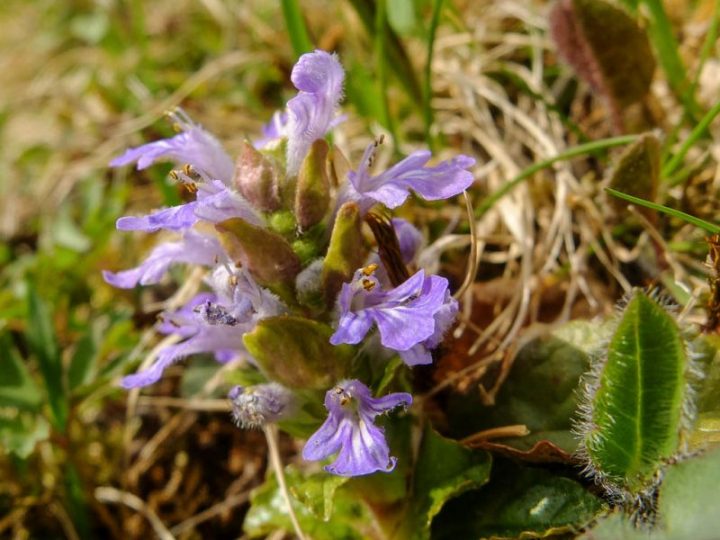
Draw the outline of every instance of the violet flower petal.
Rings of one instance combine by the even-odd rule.
[[[112,167],[117,167],[137,162],[137,169],[142,170],[148,167],[161,158],[171,160],[180,163],[188,163],[211,179],[217,179],[229,184],[232,179],[234,171],[234,164],[218,140],[198,125],[184,122],[180,125],[184,131],[170,138],[157,141],[129,149],[122,155],[109,162]]]
[[[196,223],[198,218],[195,214],[197,203],[194,201],[189,203],[167,208],[157,211],[145,216],[127,216],[119,218],[116,223],[116,229],[124,231],[130,231],[139,230],[149,232],[155,232],[161,229],[174,230],[174,231],[187,229]]]
[[[161,378],[165,369],[174,363],[192,354],[222,352],[229,350],[243,350],[244,346],[242,339],[243,332],[234,327],[228,326],[204,326],[193,336],[181,343],[169,346],[161,350],[156,360],[149,368],[140,372],[122,378],[121,385],[126,389],[145,386],[155,383]]]
[[[262,137],[253,141],[253,146],[257,149],[262,149],[267,147],[272,143],[283,137],[287,137],[288,125],[288,115],[286,111],[276,111],[268,123],[261,127]]]
[[[135,268],[115,273],[103,270],[103,276],[106,282],[118,288],[132,288],[139,284],[144,285],[154,284],[159,282],[172,264],[179,263],[196,264],[210,266],[225,256],[220,243],[215,239],[188,229],[181,241],[162,243],[155,247],[148,257],[142,264]]]
[[[289,101],[287,105],[288,114],[287,135],[288,139],[287,156],[287,172],[289,176],[297,174],[303,159],[314,141],[324,136],[334,121],[336,108],[342,97],[344,77],[344,71],[336,56],[321,50],[317,50],[300,57],[291,74],[291,80],[299,91],[298,95]]]
[[[238,193],[216,180],[211,182],[198,185],[198,198],[194,213],[199,218],[215,224],[229,219],[239,217],[254,225],[264,226],[263,220],[249,202]]]
[[[474,178],[471,172],[465,170],[475,164],[475,160],[468,156],[461,155],[432,167],[424,167],[432,155],[428,150],[416,151],[389,169],[375,176],[369,176],[369,161],[376,145],[372,144],[367,148],[359,169],[347,175],[352,187],[347,196],[358,201],[363,211],[367,211],[372,205],[379,202],[390,208],[395,208],[404,203],[411,189],[426,200],[436,200],[447,199],[460,193],[472,185]]]
[[[409,264],[414,260],[424,241],[423,235],[416,227],[406,220],[401,218],[392,218],[391,222],[395,231],[404,263]]]

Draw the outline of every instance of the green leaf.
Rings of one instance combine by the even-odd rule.
[[[404,526],[412,528],[408,535],[414,538],[429,538],[431,522],[449,500],[469,490],[478,488],[487,482],[490,476],[491,460],[490,455],[483,451],[470,450],[455,441],[442,437],[428,426],[424,432],[419,454],[416,462],[413,483],[413,490]]]
[[[720,338],[715,334],[702,335],[693,343],[692,348],[698,367],[704,376],[698,385],[695,405],[698,415],[693,426],[688,443],[691,450],[701,449],[720,445],[720,352],[718,348],[720,344]]]
[[[32,284],[28,282],[27,287],[28,311],[28,326],[25,335],[29,345],[36,357],[48,394],[48,398],[52,413],[52,423],[59,431],[64,431],[68,414],[68,404],[63,381],[63,372],[60,353],[58,347],[50,311],[40,297]]]
[[[37,411],[42,403],[42,396],[39,389],[33,380],[30,373],[14,345],[9,333],[0,333],[0,407],[12,407],[22,410]]]
[[[577,406],[577,391],[580,379],[590,366],[590,356],[598,352],[610,333],[609,325],[586,321],[574,321],[559,328],[552,333],[538,338],[529,343],[518,353],[511,370],[492,407],[484,406],[475,392],[467,396],[455,395],[451,397],[449,417],[453,436],[461,438],[488,428],[524,423],[532,433],[545,433],[554,442],[566,446],[567,437],[561,434],[558,440],[548,433],[569,433]]]
[[[587,402],[590,412],[583,442],[592,470],[612,482],[635,493],[643,489],[664,460],[677,452],[682,419],[683,403],[686,396],[686,375],[688,360],[683,339],[676,322],[670,314],[642,291],[635,290],[610,341],[605,362],[598,374],[596,385],[590,384],[591,392]]]
[[[282,236],[265,228],[253,225],[240,218],[232,218],[216,225],[223,246],[233,261],[238,262],[248,269],[259,283],[270,288],[275,292],[286,298],[294,286],[294,281],[301,268],[300,261],[290,245]]]
[[[41,441],[45,440],[49,437],[50,429],[48,423],[42,416],[29,413],[19,413],[8,417],[4,415],[0,415],[0,450],[4,450],[24,459],[31,455],[36,444]]]
[[[678,463],[668,468],[663,481],[658,501],[658,510],[663,528],[668,532],[668,536],[675,538],[711,539],[716,538],[720,527],[720,513],[710,510],[707,502],[717,500],[718,486],[720,486],[720,448],[704,455]]]
[[[314,474],[304,474],[289,465],[285,471],[292,502],[301,527],[306,536],[314,540],[359,539],[368,538],[372,527],[372,521],[365,507],[353,497],[339,488],[347,479],[338,479],[323,472]],[[291,533],[294,531],[287,512],[286,503],[277,486],[277,482],[274,475],[269,475],[264,484],[252,492],[250,508],[246,516],[243,529],[252,538],[262,537],[281,530]]]
[[[716,500],[718,487],[720,483],[720,448],[713,451],[685,460],[668,467],[660,487],[654,528],[638,530],[625,515],[617,513],[599,521],[583,538],[587,540],[715,540],[720,526],[720,513],[713,511],[712,502]]]
[[[595,526],[579,538],[582,540],[668,540],[663,533],[656,531],[651,531],[638,529],[622,511],[617,511],[599,520]]]
[[[602,501],[588,492],[577,482],[542,469],[517,465],[505,460],[496,460],[491,481],[480,490],[474,490],[450,502],[437,517],[433,524],[433,538],[438,540],[462,538],[537,538],[577,530],[591,520],[602,507]]]
[[[401,35],[408,34],[413,31],[417,24],[417,18],[414,0],[391,0],[387,6],[387,14],[388,22],[394,31]]]
[[[615,129],[623,131],[622,109],[631,104],[641,101],[647,93],[654,73],[655,62],[646,32],[626,11],[604,0],[558,0],[551,13],[551,34],[561,54],[586,82],[607,100]]]
[[[615,190],[648,200],[655,200],[659,181],[660,163],[660,144],[657,138],[651,134],[645,134],[624,150],[614,168],[610,181],[610,187]],[[654,213],[650,217],[655,218]]]
[[[349,368],[353,350],[351,346],[332,346],[329,341],[333,331],[330,327],[324,324],[300,317],[290,316],[279,316],[264,319],[259,322],[253,331],[244,335],[243,339],[246,346],[268,378],[291,388],[304,389],[326,389],[343,376]]]
[[[336,491],[350,479],[347,477],[342,477],[325,473],[318,473],[306,478],[303,482],[289,488],[292,495],[307,509],[309,513],[323,521],[327,521],[332,517],[334,506],[334,502]]]

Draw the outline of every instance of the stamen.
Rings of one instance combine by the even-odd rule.
[[[362,273],[366,276],[370,276],[377,270],[378,266],[378,264],[374,263],[372,263],[363,268],[362,269]]]

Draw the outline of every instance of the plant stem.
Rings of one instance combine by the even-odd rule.
[[[264,427],[264,430],[268,445],[270,461],[278,482],[278,487],[285,501],[290,519],[296,534],[299,540],[308,540],[301,528],[292,504],[285,477],[278,446],[278,431],[275,425],[269,424]]]

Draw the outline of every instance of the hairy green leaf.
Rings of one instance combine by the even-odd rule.
[[[404,525],[413,528],[407,535],[413,538],[429,538],[432,520],[449,500],[456,497],[469,490],[476,489],[486,483],[490,477],[491,457],[487,452],[470,450],[457,442],[441,436],[428,426],[424,432],[419,454],[415,467],[411,500]]]
[[[720,449],[716,449],[711,452],[682,461],[668,467],[659,491],[657,506],[657,515],[654,520],[654,526],[644,525],[644,529],[640,530],[624,515],[617,513],[601,520],[582,539],[587,540],[714,540],[720,527],[720,514],[712,509],[712,502],[716,500],[718,487],[720,483]]]
[[[574,439],[569,436],[572,425],[571,420],[577,408],[577,390],[580,379],[590,366],[590,356],[598,352],[609,333],[609,325],[583,321],[574,321],[556,329],[553,333],[535,339],[520,350],[515,360],[511,371],[492,407],[483,406],[475,392],[468,395],[455,395],[451,397],[449,419],[453,436],[463,438],[485,429],[516,424],[526,425],[531,432],[533,444],[541,440],[549,440],[570,452],[574,451]],[[503,441],[522,450],[528,449],[521,439]]]
[[[677,451],[686,391],[686,375],[688,359],[683,338],[673,317],[662,307],[642,291],[636,290],[626,307],[608,346],[607,356],[598,376],[596,387],[588,402],[589,407],[586,430],[583,442],[592,470],[621,487],[637,493],[644,488],[663,460],[671,456]]]
[[[604,0],[558,0],[551,13],[551,34],[561,54],[586,82],[604,97],[607,102],[615,128],[620,132],[624,128],[622,109],[644,98],[652,80],[655,64],[647,34],[626,11]]]
[[[586,524],[602,507],[601,501],[586,490],[576,481],[555,475],[547,470],[517,465],[505,460],[499,460],[494,464],[491,482],[482,488],[465,494],[446,505],[433,524],[433,538],[438,540],[462,538],[537,538],[576,530]]]

